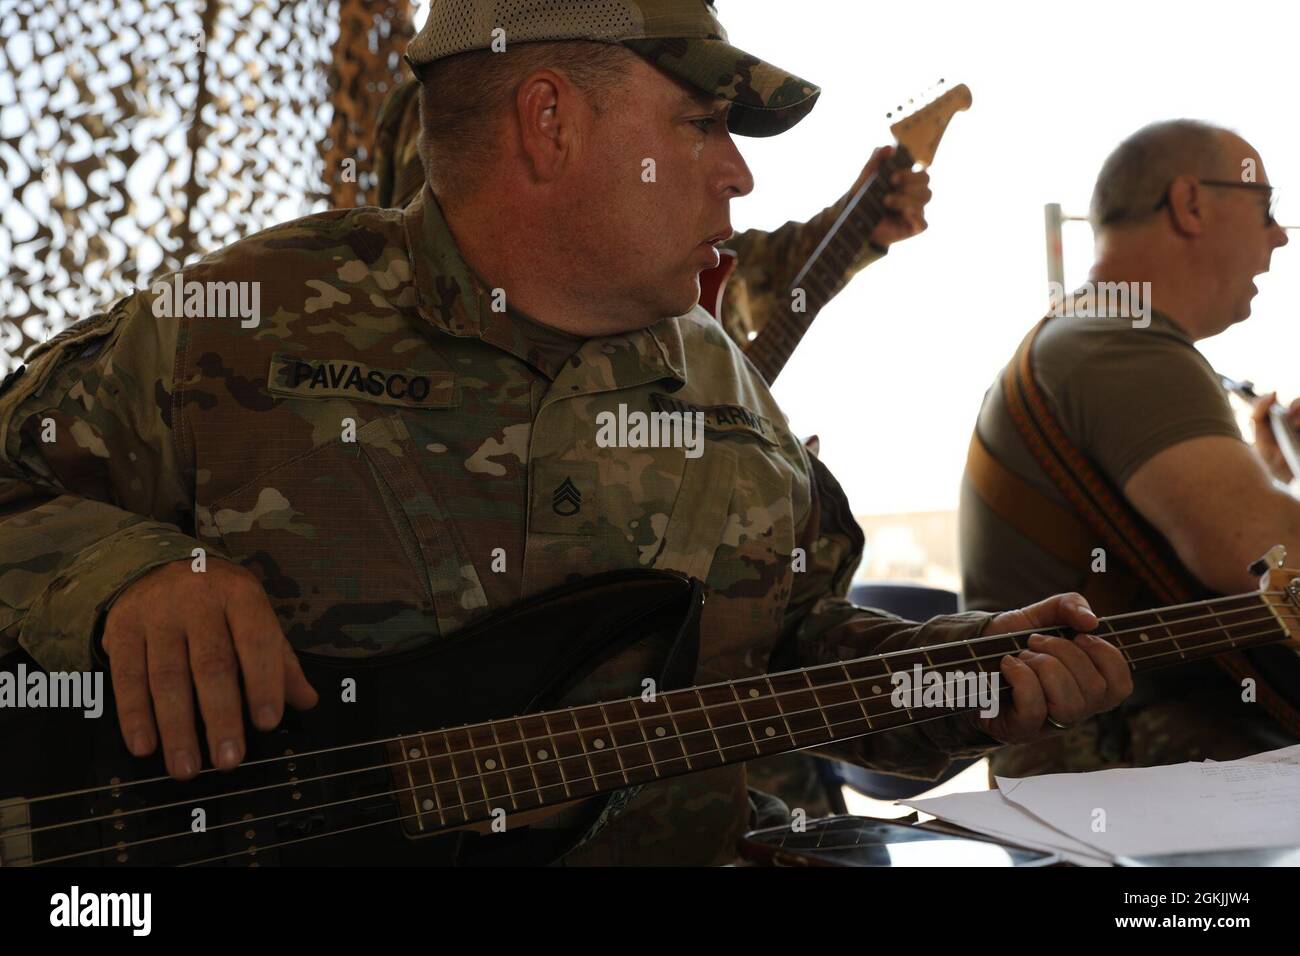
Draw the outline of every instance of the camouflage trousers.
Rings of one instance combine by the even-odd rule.
[[[825,787],[817,772],[816,757],[799,751],[786,754],[751,761],[746,764],[747,782],[750,792],[751,818],[754,828],[787,825],[791,822],[791,811],[802,808],[808,821],[828,816],[834,812],[829,803]]]

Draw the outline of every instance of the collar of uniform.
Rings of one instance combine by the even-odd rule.
[[[427,185],[403,212],[408,250],[413,264],[419,312],[433,326],[452,335],[477,337],[526,361],[554,381],[570,358],[575,358],[585,340],[536,323],[508,308],[504,314],[491,310],[486,291],[461,256],[436,198]],[[683,340],[678,318],[661,320],[648,328],[609,338],[627,342],[623,360],[633,367],[622,370],[639,381],[674,380],[678,389],[686,380]]]
[[[671,318],[662,320],[646,330],[647,335],[653,339],[658,349],[661,365],[661,376],[676,380],[673,391],[686,384],[686,370],[685,351],[681,327],[682,318]]]
[[[437,328],[452,335],[478,338],[519,358],[554,380],[566,361],[581,347],[584,339],[533,322],[509,307],[503,312],[492,310],[487,290],[460,254],[436,197],[427,185],[403,212],[408,249],[413,265],[419,311],[424,318]]]
[[[553,395],[555,400],[582,394],[591,394],[635,387],[652,382],[661,382],[667,391],[678,391],[686,382],[686,364],[680,318],[666,318],[649,327],[621,334],[587,339],[554,380]]]

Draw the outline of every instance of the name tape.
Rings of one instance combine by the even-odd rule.
[[[277,353],[271,360],[267,388],[274,393],[311,398],[344,398],[407,407],[447,408],[455,405],[454,374],[446,371],[417,372],[374,368],[354,361],[341,359],[307,359]]]

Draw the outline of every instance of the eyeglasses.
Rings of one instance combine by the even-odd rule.
[[[1279,197],[1279,191],[1271,185],[1236,181],[1214,180],[1196,180],[1199,184],[1213,187],[1226,188],[1236,188],[1260,191],[1265,191],[1267,199],[1267,206],[1265,214],[1265,227],[1270,227],[1277,224],[1276,215]],[[1162,198],[1152,211],[1158,211],[1168,204],[1168,186]]]

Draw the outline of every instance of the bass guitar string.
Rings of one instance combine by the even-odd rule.
[[[503,794],[493,798],[487,794],[486,785],[483,781],[488,775],[481,772],[476,774],[471,774],[464,777],[457,777],[454,782],[461,797],[461,803],[448,806],[453,809],[459,809],[465,820],[455,821],[449,823],[445,820],[445,811],[439,809],[438,814],[444,817],[443,821],[438,828],[455,827],[487,819],[487,817],[470,818],[467,807],[482,803],[486,809],[493,799],[500,800],[511,798],[512,802],[516,794]],[[325,804],[314,805],[241,821],[233,821],[210,828],[209,832],[231,826],[248,826],[255,823],[287,816],[296,816],[313,810],[322,809],[349,803],[381,797],[393,796],[406,793],[413,793],[418,790],[431,788],[434,784],[431,780],[429,784],[415,785],[386,790]],[[85,856],[92,856],[96,854],[107,852],[119,852],[123,849],[138,845],[156,842],[163,840],[196,835],[189,830],[174,834],[167,834],[129,843],[124,843],[112,848],[87,851],[77,854],[73,854],[51,860],[42,860],[41,864]],[[905,726],[909,726],[962,713],[973,712],[977,709],[945,709],[943,713],[931,717],[920,719],[912,718],[905,723],[883,728],[871,729],[861,733],[856,733],[849,737],[845,737],[840,739],[852,739]],[[408,760],[376,765],[369,768],[342,772],[341,774],[332,774],[310,779],[321,779],[359,772],[371,772],[381,769],[390,769],[405,764],[427,762],[431,757],[425,756]],[[484,799],[465,800],[463,791],[459,788],[461,783],[478,782],[484,790]],[[713,730],[729,729],[729,727],[748,726],[755,722],[747,717],[744,722],[720,727],[676,734],[676,738],[680,744],[681,739],[697,734],[709,733]],[[542,785],[524,789],[519,793],[540,793],[544,789],[562,786],[567,786],[567,780],[564,779],[563,770],[560,769],[561,783]],[[567,793],[565,800],[556,802],[567,802],[574,799],[586,799],[600,792],[598,782],[595,788],[591,792],[581,794],[575,797]],[[217,795],[218,797],[235,796],[239,794],[289,785],[294,786],[299,784],[276,784],[265,787],[251,789],[246,791]],[[613,770],[597,774],[588,760],[588,765],[593,772],[591,778],[582,777],[583,781],[589,779],[594,780],[601,776],[609,776],[619,772]],[[651,764],[641,764],[628,768],[624,767],[621,772],[625,774],[628,769],[637,770],[649,767],[657,771],[657,766],[652,757]],[[829,727],[842,726],[846,724],[861,724],[861,717],[846,721],[840,721],[828,725]],[[556,758],[553,763],[559,764],[561,760],[570,760],[581,759],[590,755],[585,753],[581,755],[574,755]],[[434,814],[432,810],[419,811],[399,819],[406,819]],[[1143,658],[1143,662],[1158,656],[1165,656],[1184,653],[1180,650],[1166,651],[1159,655],[1153,655],[1148,658]],[[615,750],[625,750],[633,747],[648,746],[648,741],[644,743],[616,746]],[[802,711],[794,712],[783,716],[790,717],[802,713],[810,713],[814,710],[820,712],[822,708],[813,708]],[[163,809],[162,807],[155,807],[151,808],[142,808],[131,813],[141,813]],[[1246,635],[1237,640],[1247,640],[1269,633],[1261,632],[1256,634]],[[675,761],[681,759],[688,759],[688,753],[683,745],[683,758],[676,757],[666,758],[670,761]],[[69,823],[56,825],[48,828],[38,828],[30,832],[37,832],[41,829],[52,829],[61,826],[69,826],[74,824]],[[819,740],[802,748],[790,748],[791,750],[804,749],[826,742]],[[710,767],[725,765],[728,762],[724,754],[721,763],[711,763]],[[712,753],[712,748],[693,755],[697,757]],[[536,809],[545,804],[537,804],[523,809],[530,810]],[[776,719],[783,715],[772,715],[762,719],[769,720]],[[173,804],[168,806],[184,805],[193,801],[183,801],[178,804]],[[794,743],[794,735],[792,731],[784,736],[789,736]],[[330,831],[330,833],[339,832],[348,832],[351,828],[337,831]],[[807,690],[782,693],[807,693]],[[79,822],[90,823],[103,821],[87,820]],[[1183,637],[1195,636],[1195,634],[1184,634],[1178,636]],[[274,846],[278,846],[283,844],[272,844],[265,848],[269,849]],[[754,757],[767,755],[759,751]],[[1012,688],[1003,688],[1001,692],[1005,693]],[[493,774],[502,773],[505,771],[489,771]],[[1198,645],[1202,648],[1215,645]],[[689,768],[689,761],[687,773],[696,768]],[[567,731],[563,733],[576,733],[576,731]],[[616,786],[607,789],[620,789]],[[673,773],[669,776],[675,776],[680,774]],[[448,781],[442,781],[444,786]],[[736,747],[744,745],[732,745]],[[434,755],[441,757],[446,755]],[[1173,638],[1163,640],[1174,640]],[[683,714],[688,712],[682,710]],[[164,777],[159,779],[169,779]],[[300,783],[309,781],[300,781]]]

